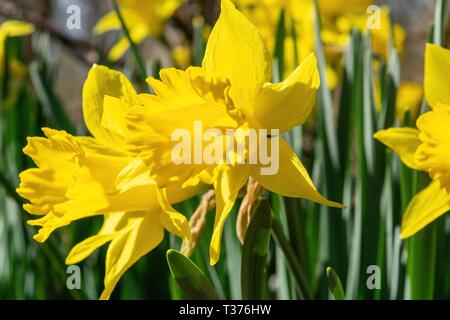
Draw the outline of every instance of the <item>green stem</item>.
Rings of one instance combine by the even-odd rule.
[[[286,258],[289,267],[296,281],[299,293],[301,298],[308,300],[312,298],[307,282],[305,274],[297,257],[291,245],[285,236],[282,227],[276,219],[273,219],[271,228],[275,239],[277,243],[283,252]]]
[[[443,46],[444,44],[445,26],[445,18],[447,6],[447,0],[436,0],[435,12],[434,17],[433,43],[437,45]]]
[[[135,58],[136,59],[141,79],[144,84],[146,83],[147,74],[146,70],[146,66],[137,46],[132,39],[129,31],[122,16],[120,8],[118,4],[117,0],[112,0],[112,6],[117,15],[118,18],[121,24],[122,29],[126,37],[130,44],[130,47]]]

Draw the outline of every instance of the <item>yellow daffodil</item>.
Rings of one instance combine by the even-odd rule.
[[[4,73],[3,72],[5,55],[5,42],[8,37],[16,37],[25,36],[31,34],[34,30],[34,26],[31,24],[26,22],[15,20],[8,20],[0,25],[0,74]],[[13,60],[11,65],[14,74],[14,70],[15,71],[20,73],[23,69],[18,61]]]
[[[31,202],[23,206],[28,213],[42,217],[27,222],[31,225],[40,226],[39,232],[33,237],[40,242],[45,241],[55,229],[69,224],[74,221],[96,215],[104,215],[104,223],[99,233],[83,241],[74,247],[67,257],[66,264],[75,264],[84,259],[99,247],[110,242],[106,257],[105,288],[100,298],[108,299],[121,276],[141,257],[157,246],[162,241],[164,229],[186,240],[190,237],[189,223],[186,218],[172,209],[169,203],[181,202],[199,192],[201,187],[181,188],[181,185],[173,184],[168,189],[167,202],[161,201],[155,181],[151,180],[149,171],[143,161],[136,158],[123,147],[125,138],[128,134],[124,116],[127,108],[139,103],[139,97],[125,76],[120,73],[101,66],[94,66],[90,71],[83,90],[83,109],[86,124],[94,137],[75,137],[65,132],[43,128],[46,138],[38,137],[28,138],[28,144],[24,149],[24,153],[31,157],[38,167],[29,169],[20,174],[21,183],[16,192]]]
[[[430,223],[445,213],[450,210],[450,174],[449,170],[450,162],[450,132],[448,124],[450,120],[450,75],[448,71],[450,67],[450,51],[435,45],[427,44],[425,58],[425,74],[424,85],[426,98],[433,111],[422,114],[416,122],[417,129],[413,128],[392,128],[376,132],[375,137],[398,154],[403,162],[409,167],[416,170],[422,170],[428,173],[433,180],[428,186],[413,197],[403,215],[401,237],[406,238],[413,235]]]
[[[282,133],[304,122],[314,105],[316,93],[320,83],[315,57],[311,54],[282,82],[274,84],[269,82],[271,78],[271,57],[258,31],[229,0],[223,0],[221,6],[221,14],[211,33],[207,46],[202,68],[192,67],[184,71],[173,69],[163,69],[160,74],[161,81],[152,78],[148,81],[157,95],[142,97],[143,106],[138,106],[129,112],[129,122],[128,126],[133,134],[128,141],[133,151],[140,152],[141,156],[152,169],[152,175],[162,188],[174,182],[184,181],[185,186],[194,185],[200,181],[213,184],[216,194],[216,215],[210,249],[210,263],[214,264],[219,260],[222,231],[224,224],[240,191],[250,176],[267,189],[284,196],[303,198],[330,206],[342,207],[340,204],[327,200],[317,191],[306,170],[286,141],[279,139],[279,171],[271,176],[261,174],[262,163],[250,164],[233,153],[231,165],[223,161],[217,164],[172,164],[170,155],[174,144],[171,140],[171,134],[175,129],[183,128],[195,134],[195,121],[202,121],[204,128],[215,128],[223,134],[225,128],[241,129],[242,135],[235,134],[235,140],[244,139],[249,129],[277,129]],[[149,144],[149,137],[156,137],[157,143]]]
[[[185,0],[118,0],[121,9],[121,13],[126,25],[129,30],[131,38],[135,43],[139,43],[149,36],[158,36],[162,34],[164,30],[164,26],[167,20],[172,16],[175,11]],[[94,28],[94,34],[99,35],[112,30],[117,30],[121,29],[121,24],[115,12],[111,12],[102,17]],[[129,42],[124,35],[109,53],[109,58],[114,61],[120,59],[130,46]]]

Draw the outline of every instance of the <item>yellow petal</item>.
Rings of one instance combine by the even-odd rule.
[[[210,245],[210,264],[213,265],[217,263],[220,257],[221,245],[221,240],[223,228],[240,190],[244,185],[248,179],[249,175],[249,170],[247,165],[239,165],[234,167],[227,167],[219,173],[214,185],[216,196],[216,213],[213,233]]]
[[[203,67],[211,73],[228,78],[232,84],[230,94],[237,108],[246,115],[250,113],[254,99],[258,91],[262,88],[263,84],[271,79],[271,58],[257,30],[235,7],[230,0],[222,0],[221,10],[221,14],[212,31],[208,41],[203,63]]]
[[[402,220],[401,233],[401,238],[403,239],[413,235],[445,213],[450,210],[450,196],[445,188],[441,188],[438,181],[433,181],[432,183],[413,197],[407,208]]]
[[[108,58],[112,61],[117,61],[123,56],[130,46],[129,39],[124,36],[120,38],[117,44],[113,46],[109,53]],[[146,24],[137,24],[129,28],[130,36],[134,43],[137,44],[141,43],[144,39],[150,35],[150,31]]]
[[[137,261],[143,256],[155,248],[162,241],[164,234],[163,228],[159,222],[159,216],[157,212],[147,212],[143,217],[133,217],[129,222],[126,228],[121,229],[119,234],[113,239],[108,249],[106,257],[106,266],[104,283],[105,288],[101,295],[100,299],[109,299],[112,292],[123,274]]]
[[[78,136],[74,137],[77,142],[82,148],[86,153],[90,153],[101,154],[119,157],[129,157],[130,153],[125,150],[121,150],[116,148],[113,148],[101,143],[95,138],[87,136]]]
[[[417,129],[404,127],[405,128],[390,128],[385,130],[381,130],[375,133],[374,137],[382,143],[387,146],[395,152],[400,158],[405,165],[412,169],[416,170],[420,170],[415,161],[415,153],[421,142],[419,138],[419,132]]]
[[[76,264],[87,258],[90,255],[97,249],[113,239],[116,234],[118,228],[123,221],[126,220],[127,212],[117,212],[113,213],[105,214],[103,224],[97,235],[92,236],[88,238],[74,246],[66,258],[65,263],[69,265]]]
[[[8,20],[10,21],[5,21],[0,27],[0,32],[1,36],[6,37],[16,37],[28,35],[34,32],[35,28],[34,27],[31,23],[26,22],[17,20]]]
[[[100,142],[113,148],[120,148],[123,144],[123,137],[112,131],[106,128],[102,125],[102,121],[104,110],[104,104],[105,96],[113,97],[121,100],[122,104],[116,106],[122,110],[126,107],[123,104],[128,106],[139,105],[138,96],[129,80],[121,73],[103,66],[94,65],[89,72],[88,76],[83,88],[83,109],[84,119],[87,127],[93,136]],[[117,124],[114,126],[123,128],[123,125]],[[109,105],[108,108],[112,108],[115,106]],[[121,120],[124,124],[125,119]],[[120,121],[120,118],[115,120]]]
[[[82,241],[73,247],[66,258],[65,263],[69,265],[77,264],[85,259],[89,256],[96,250],[113,239],[115,235],[113,232],[109,234],[100,234],[92,236]]]
[[[100,19],[94,27],[92,32],[96,35],[99,35],[107,32],[113,30],[119,29],[121,28],[121,24],[119,19],[114,11],[108,13]]]
[[[250,175],[256,180],[265,188],[275,193],[289,197],[302,198],[333,207],[343,208],[343,205],[326,199],[317,191],[306,170],[286,141],[279,137],[279,164],[277,173],[273,175],[265,175],[261,174],[261,165],[254,165],[250,166]]]
[[[116,61],[120,59],[126,52],[130,47],[130,44],[128,40],[125,36],[124,36],[119,39],[119,40],[111,49],[108,54],[108,59],[112,61]]]
[[[130,162],[126,167],[121,170],[116,179],[114,185],[111,189],[111,193],[118,192],[122,193],[137,187],[142,186],[149,186],[157,184],[155,181],[151,180],[150,175],[149,169],[145,164],[142,159],[137,158]]]
[[[191,236],[190,226],[187,218],[180,213],[175,210],[170,204],[167,198],[166,189],[158,189],[157,192],[158,200],[161,206],[161,210],[160,219],[161,223],[168,231],[181,238],[185,240],[189,240]]]
[[[450,104],[450,72],[447,71],[450,70],[450,51],[434,44],[426,44],[425,63],[425,74],[424,81],[425,95],[429,105],[432,107],[439,103]]]
[[[101,123],[102,127],[106,129],[120,137],[121,139],[125,140],[128,132],[126,124],[124,120],[129,107],[126,102],[121,100],[118,98],[109,96],[105,96],[103,104],[103,113]]]
[[[254,128],[279,129],[283,132],[303,123],[310,113],[315,103],[316,92],[320,85],[319,73],[317,67],[317,62],[313,53],[306,57],[293,73],[282,82],[277,84],[266,84],[258,94],[255,101],[255,106],[252,116],[247,119]]]

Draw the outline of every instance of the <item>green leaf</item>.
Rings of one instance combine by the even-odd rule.
[[[339,277],[334,270],[330,267],[328,267],[326,271],[327,271],[327,275],[328,279],[329,287],[331,294],[335,300],[344,300],[345,298],[344,289],[343,289],[341,281]]]
[[[145,84],[147,76],[146,66],[137,46],[132,39],[129,31],[123,18],[120,7],[117,0],[112,0],[112,6],[120,22],[122,30],[125,36],[129,42],[131,50],[137,63],[140,79],[143,84]]]
[[[206,47],[206,46],[203,34],[204,26],[204,21],[203,17],[198,16],[200,17],[195,17],[193,20],[193,65],[196,66],[201,66],[203,59]]]
[[[433,43],[439,45],[443,46],[445,45],[444,41],[445,37],[445,21],[447,5],[447,0],[436,0],[434,19],[433,36]]]
[[[38,98],[43,108],[48,119],[54,122],[55,127],[65,130],[73,134],[75,133],[75,129],[71,121],[56,95],[53,88],[51,83],[39,64],[35,62],[31,63],[29,68],[31,81],[33,85]]]
[[[246,233],[243,249],[241,269],[241,276],[242,298],[245,299],[257,300],[264,299],[266,280],[267,254],[268,254],[271,229],[272,214],[269,202],[265,199],[260,201],[255,209],[253,216]]]
[[[168,250],[166,255],[170,270],[172,275],[183,292],[186,299],[201,300],[218,300],[219,297],[215,289],[206,277],[192,261],[179,252],[173,249]]]
[[[286,30],[285,25],[285,11],[281,10],[276,31],[276,38],[274,54],[275,61],[274,66],[274,81],[277,82],[282,80],[284,72],[284,57],[285,45],[284,47]]]

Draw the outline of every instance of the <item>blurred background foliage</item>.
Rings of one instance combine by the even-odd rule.
[[[251,240],[253,230],[269,228],[272,213],[272,236],[261,261],[255,261],[251,249],[241,245],[236,234],[237,203],[225,227],[222,259],[214,268],[208,265],[208,249],[214,214],[208,214],[203,235],[191,258],[211,286],[210,291],[177,286],[185,270],[198,274],[189,261],[180,260],[175,251],[166,258],[172,262],[170,271],[165,257],[168,249],[181,247],[177,239],[166,237],[162,245],[143,258],[124,275],[113,295],[116,299],[175,299],[188,297],[253,298],[295,299],[299,298],[398,299],[450,299],[450,215],[445,215],[416,235],[404,242],[398,238],[401,215],[412,196],[425,184],[428,178],[407,168],[393,155],[372,138],[373,132],[397,124],[412,125],[421,107],[421,93],[399,85],[422,86],[424,44],[433,32],[435,2],[425,0],[377,1],[390,7],[392,20],[406,31],[400,55],[392,40],[384,57],[374,54],[370,33],[355,29],[349,31],[347,44],[337,59],[336,85],[328,86],[322,81],[314,119],[285,136],[306,165],[320,191],[331,199],[345,203],[348,209],[339,210],[296,199],[283,198],[275,194],[266,195],[269,201],[260,203],[247,236]],[[0,299],[97,299],[102,288],[105,250],[101,249],[82,263],[82,290],[68,290],[66,286],[67,273],[64,258],[74,244],[97,231],[102,222],[99,218],[80,221],[55,232],[45,244],[39,246],[32,238],[34,230],[26,224],[27,216],[21,208],[22,200],[15,192],[19,172],[33,165],[22,153],[27,136],[41,135],[40,128],[46,126],[79,134],[86,134],[81,114],[81,89],[88,70],[93,63],[103,64],[123,70],[136,83],[141,83],[137,62],[130,53],[116,62],[108,60],[108,52],[121,33],[98,37],[92,35],[92,27],[111,7],[110,1],[66,0],[30,1],[22,0],[0,0],[1,20],[18,19],[32,22],[37,28],[32,36],[5,39],[4,71],[0,77]],[[184,3],[169,21],[160,37],[146,39],[139,47],[149,75],[157,76],[160,67],[200,65],[207,36],[219,13],[219,1],[199,0]],[[290,32],[286,12],[282,11],[276,16],[273,33],[274,79],[281,79],[288,54],[285,39]],[[326,58],[331,65],[330,50],[320,24],[316,23],[311,30],[322,79],[329,76]],[[78,5],[81,10],[81,29],[70,30],[66,26],[69,5]],[[380,266],[381,290],[369,290],[366,284],[370,264]],[[179,209],[189,215],[195,211],[201,200],[196,198],[178,205]],[[399,99],[410,106],[399,112]],[[20,61],[20,71],[10,61]]]

